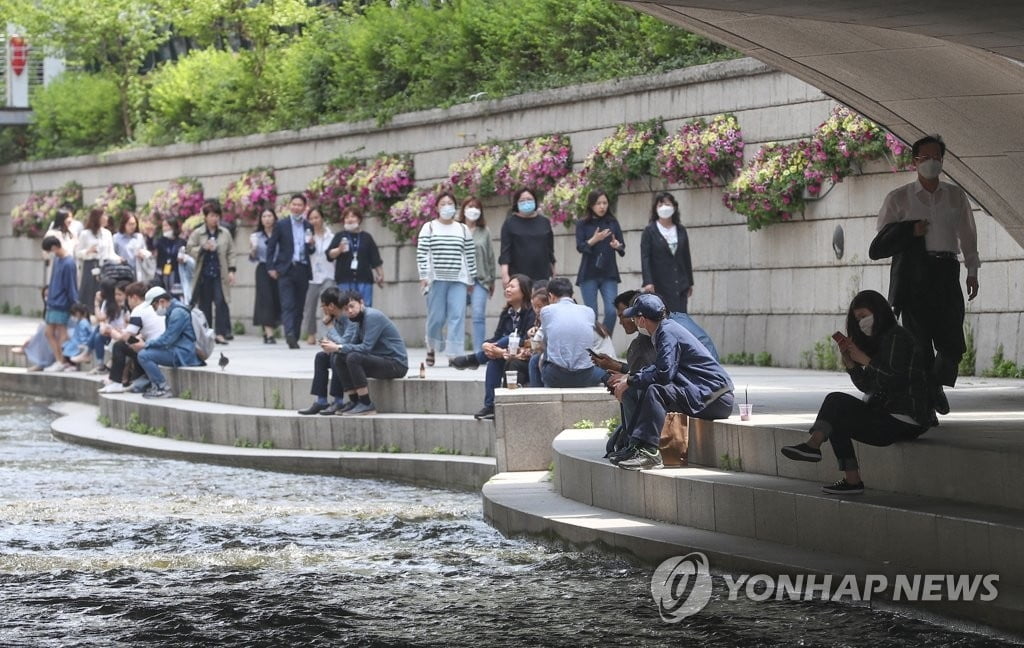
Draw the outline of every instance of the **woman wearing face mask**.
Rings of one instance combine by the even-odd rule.
[[[322,336],[322,315],[320,311],[320,295],[328,288],[334,287],[335,283],[334,276],[335,270],[333,262],[329,259],[327,252],[334,235],[325,222],[321,211],[317,208],[313,208],[308,211],[307,220],[313,230],[306,230],[306,242],[314,248],[309,255],[312,276],[306,294],[303,313],[302,330],[306,336],[308,344],[315,345]]]
[[[474,240],[466,225],[454,221],[457,211],[455,197],[450,191],[442,191],[436,201],[437,218],[425,224],[420,231],[417,244],[417,264],[421,287],[426,296],[427,319],[426,324],[427,366],[434,366],[436,353],[443,347],[449,361],[463,352],[465,343],[465,317],[467,293],[472,290],[477,271]],[[441,335],[446,329],[446,337]]]
[[[183,289],[184,285],[179,268],[179,253],[185,245],[185,241],[181,236],[181,224],[179,219],[167,217],[162,220],[161,227],[161,236],[155,241],[156,255],[156,276],[161,286],[177,299],[185,301]]]
[[[466,225],[473,237],[475,248],[477,266],[474,287],[471,297],[472,335],[473,347],[474,351],[480,351],[486,337],[486,309],[489,298],[493,295],[496,276],[496,262],[490,232],[485,223],[482,210],[482,202],[477,198],[471,196],[463,201],[457,219]]]
[[[641,239],[641,263],[643,292],[653,292],[660,296],[669,312],[687,313],[688,298],[692,295],[693,283],[693,273],[688,236],[685,228],[681,225],[677,202],[670,193],[664,192],[656,195],[653,202],[649,225],[643,231]]]
[[[856,295],[850,305],[846,320],[847,336],[835,335],[846,368],[855,386],[866,395],[863,400],[842,392],[834,392],[827,395],[810,430],[808,442],[781,448],[782,455],[794,460],[816,462],[821,460],[820,445],[829,440],[845,478],[822,488],[824,492],[838,495],[863,493],[864,489],[852,440],[876,446],[888,446],[895,442],[914,440],[937,422],[931,403],[928,384],[929,366],[911,334],[899,325],[887,300],[878,292],[867,290]]]
[[[257,264],[255,272],[255,294],[253,324],[263,328],[263,340],[265,344],[276,344],[274,332],[281,322],[281,308],[277,281],[268,274],[266,265],[267,257],[267,243],[273,233],[278,219],[273,209],[264,209],[261,214],[259,227],[250,236],[250,248],[249,259]]]
[[[604,306],[604,316],[602,323],[609,336],[613,330],[617,317],[614,302],[620,280],[616,256],[626,255],[622,232],[619,224],[609,209],[609,201],[606,192],[597,190],[589,193],[587,200],[587,212],[576,228],[576,245],[581,257],[576,283],[580,287],[584,303],[592,309],[596,315],[598,311],[598,293],[600,293]]]
[[[547,218],[537,212],[537,199],[535,193],[527,189],[520,189],[513,194],[512,209],[502,226],[500,237],[500,253],[498,261],[500,265],[503,284],[507,284],[512,274],[524,274],[534,281],[550,279],[555,274],[554,237],[550,222]]]
[[[139,222],[137,216],[132,213],[126,213],[122,219],[118,233],[112,237],[115,251],[131,268],[136,275],[136,280],[142,280],[137,277],[139,261],[147,254],[145,237],[139,230]]]
[[[381,289],[384,284],[383,262],[373,237],[368,233],[361,230],[363,215],[359,207],[349,206],[342,211],[342,231],[338,232],[331,241],[326,255],[334,264],[334,278],[340,292],[353,291],[362,294],[364,306],[373,306],[373,286],[375,282]]]

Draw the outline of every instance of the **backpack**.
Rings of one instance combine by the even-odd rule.
[[[200,361],[204,362],[212,355],[215,345],[215,331],[209,327],[205,315],[200,308],[193,306],[190,310],[192,325],[195,336],[195,349],[197,357]]]

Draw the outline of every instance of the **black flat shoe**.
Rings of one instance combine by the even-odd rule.
[[[321,412],[329,407],[328,404],[322,404],[314,402],[311,406],[305,409],[296,412],[300,415],[315,415]]]
[[[319,412],[319,415],[329,416],[337,413],[342,406],[336,403],[332,403],[324,409]]]

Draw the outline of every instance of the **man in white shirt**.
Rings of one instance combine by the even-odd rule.
[[[889,193],[882,206],[877,221],[878,234],[871,247],[871,259],[893,256],[889,298],[904,327],[914,335],[926,355],[933,355],[934,407],[941,414],[948,413],[949,407],[941,385],[955,386],[960,359],[966,349],[963,332],[964,300],[959,284],[960,268],[958,252],[962,253],[967,275],[965,283],[969,301],[977,297],[979,261],[976,226],[969,200],[965,192],[957,186],[939,180],[946,146],[939,136],[927,136],[913,143],[912,151],[918,179]]]
[[[110,330],[110,334],[113,342],[111,367],[108,379],[104,380],[104,386],[100,389],[100,393],[122,393],[126,390],[123,385],[126,360],[137,358],[137,352],[129,345],[136,339],[144,341],[158,338],[164,333],[166,326],[165,318],[157,314],[147,298],[147,286],[139,281],[125,287],[126,299],[131,310],[128,324],[123,331]],[[132,379],[144,375],[137,367],[134,375],[126,377]],[[139,386],[144,389],[145,384]]]

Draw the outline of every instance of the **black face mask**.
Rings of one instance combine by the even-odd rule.
[[[360,310],[359,314],[354,317],[350,318],[350,321],[357,322],[361,323],[364,319],[365,313],[365,309],[361,311]]]

